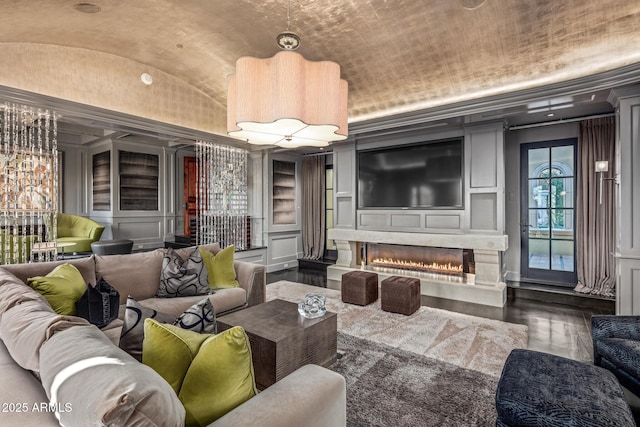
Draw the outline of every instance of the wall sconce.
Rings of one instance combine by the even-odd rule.
[[[603,186],[603,180],[615,180],[615,178],[604,178],[603,174],[608,172],[608,168],[609,162],[601,160],[595,162],[595,171],[599,176],[599,204],[602,204]]]

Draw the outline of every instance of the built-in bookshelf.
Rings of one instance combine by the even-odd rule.
[[[92,158],[93,176],[93,211],[109,211],[111,208],[111,165],[110,151],[105,151],[105,152],[94,154]]]
[[[119,151],[120,195],[120,211],[131,210],[154,211],[159,210],[158,201],[159,155],[124,151]]]
[[[296,223],[296,181],[295,176],[296,170],[296,164],[293,162],[273,160],[273,186],[272,191],[273,205],[272,209],[273,223],[279,225]]]

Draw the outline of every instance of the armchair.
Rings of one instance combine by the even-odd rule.
[[[65,248],[67,252],[92,252],[91,243],[99,240],[105,228],[99,223],[84,217],[62,213],[57,213],[57,235],[56,242],[71,242],[76,243],[72,246]]]
[[[594,355],[594,364],[607,369],[612,372],[623,386],[636,395],[640,397],[640,316],[628,316],[598,315],[591,318]]]

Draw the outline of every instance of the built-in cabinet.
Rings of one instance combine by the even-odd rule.
[[[300,157],[295,155],[274,154],[266,152],[263,159],[263,170],[264,182],[263,189],[266,224],[264,241],[267,247],[267,272],[296,267],[302,253],[301,228],[301,213],[300,206],[301,194]]]
[[[296,224],[296,162],[273,160],[272,193],[272,212],[273,224],[280,225]]]
[[[176,160],[176,149],[167,146],[146,144],[134,141],[116,141],[106,140],[88,147],[82,147],[60,144],[61,150],[65,152],[65,163],[63,180],[64,212],[90,217],[106,227],[101,239],[130,239],[134,241],[134,249],[147,249],[164,246],[165,240],[173,240],[176,233],[178,202],[178,191],[176,185],[177,167]]]
[[[94,211],[111,211],[111,151],[105,151],[92,155],[92,207]]]
[[[158,211],[159,193],[158,195],[159,179],[159,154],[133,152],[132,151],[118,150],[119,178],[119,202],[121,211]]]
[[[638,168],[640,164],[640,133],[637,128],[640,121],[640,86],[636,85],[625,89],[613,90],[609,97],[609,102],[616,108],[616,167],[617,175],[614,182],[616,189],[617,213],[616,218],[615,257],[616,269],[616,315],[640,315],[640,214],[640,183],[637,178]]]

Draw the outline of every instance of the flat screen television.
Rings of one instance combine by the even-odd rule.
[[[358,181],[358,209],[463,209],[463,178],[464,172],[463,139],[456,139],[421,143],[389,148],[358,151],[357,159]]]

